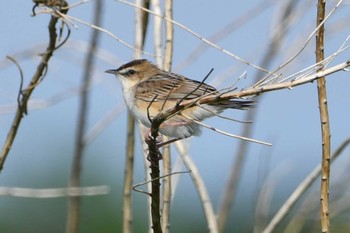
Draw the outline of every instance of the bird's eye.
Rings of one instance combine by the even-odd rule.
[[[129,76],[132,75],[133,75],[137,72],[133,69],[131,69],[127,71],[127,75]]]

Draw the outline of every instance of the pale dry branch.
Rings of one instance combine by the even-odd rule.
[[[270,84],[279,83],[283,83],[292,80],[302,79],[308,76],[313,75],[311,74],[317,72],[317,69],[322,66],[326,68],[334,58],[338,56],[341,53],[350,48],[350,45],[345,45],[349,42],[350,36],[349,34],[347,37],[341,45],[338,50],[326,58],[321,61],[311,65],[292,74],[288,76],[283,78],[281,77],[278,79],[272,78],[274,79],[267,79],[263,81],[260,81],[252,86],[255,88],[262,86],[264,86]]]
[[[190,138],[182,140],[181,140],[176,144],[175,148],[177,151],[185,151],[188,155],[189,153],[190,142]],[[172,176],[171,179],[172,189],[172,193],[171,200],[173,200],[175,196],[176,191],[179,183],[180,177],[181,176]],[[176,161],[172,164],[174,164],[172,170],[174,172],[180,171],[182,170],[184,166],[183,162],[179,156],[176,156]],[[179,153],[181,152],[177,152]],[[191,156],[190,154],[189,156]]]
[[[197,106],[209,112],[215,116],[220,118],[223,119],[234,122],[238,123],[249,124],[254,123],[251,121],[239,120],[224,116],[220,114],[215,113],[215,112],[210,109],[205,107],[206,106],[200,105],[197,104]]]
[[[27,198],[53,198],[66,197],[89,196],[104,195],[109,194],[110,190],[108,186],[92,186],[88,187],[84,187],[64,188],[54,188],[38,189],[30,188],[8,187],[0,187],[0,196],[7,196]]]
[[[163,179],[163,193],[162,216],[161,222],[162,228],[164,233],[170,232],[170,213],[172,190],[171,177],[167,177]],[[162,66],[164,70],[169,71],[171,70],[173,53],[174,39],[174,25],[166,20],[165,25],[165,37],[164,60]],[[170,144],[164,146],[162,154],[163,154],[163,173],[167,174],[171,173],[171,157]],[[173,19],[173,0],[165,0],[164,8],[164,16],[168,18]],[[160,41],[163,35],[162,30],[158,30],[158,34],[155,34],[155,40],[157,37]],[[157,21],[161,26],[162,21],[160,17],[155,17],[154,20],[155,24]],[[166,141],[169,139],[165,136],[162,140]],[[164,104],[167,102],[165,100]]]
[[[162,41],[163,33],[162,22],[161,18],[157,17],[153,17],[154,23],[154,30],[153,28],[154,34],[154,47],[156,58],[156,64],[160,67],[164,66],[163,65],[162,59],[163,57],[163,53],[162,49],[163,44]],[[152,6],[155,13],[160,15],[162,14],[160,2],[159,0],[152,0]]]
[[[165,46],[163,68],[168,71],[170,71],[172,66],[172,62],[174,43],[174,25],[170,21],[166,21],[165,24],[166,33],[165,38]],[[164,17],[168,18],[172,20],[173,20],[173,0],[165,0],[165,12]]]
[[[308,83],[309,83],[322,77],[325,76],[341,71],[347,71],[346,68],[350,66],[350,60],[347,61],[333,66],[329,68],[307,76],[290,81],[279,83],[270,84],[255,88],[254,87],[250,88],[248,88],[239,92],[234,92],[222,95],[221,98],[225,99],[234,98],[238,98],[256,95],[258,95],[266,92],[279,90],[284,89],[291,89],[294,87]],[[201,103],[214,101],[214,97],[205,97],[208,99],[204,100],[205,99],[198,101]],[[188,103],[183,103],[186,104]]]
[[[320,115],[321,130],[322,140],[321,144],[322,146],[322,160],[321,181],[320,204],[321,206],[320,211],[321,225],[322,233],[326,233],[330,232],[329,224],[329,198],[330,176],[330,156],[331,152],[330,129],[330,125],[328,109],[326,87],[326,81],[324,76],[317,79],[318,99]],[[322,0],[318,0],[317,9],[317,16],[316,20],[317,24],[316,43],[316,62],[324,61],[324,50],[325,46],[324,39],[324,32],[325,28],[324,26],[326,6],[326,1]],[[325,67],[321,66],[316,71],[323,71]]]
[[[160,210],[160,185],[159,180],[155,179],[159,177],[159,162],[155,158],[157,152],[153,153],[152,149],[152,145],[149,144],[149,154],[144,153],[145,163],[145,167],[149,164],[147,160],[149,159],[151,162],[149,168],[146,167],[146,177],[151,176],[152,181],[147,185],[148,190],[151,195],[148,199],[148,217],[149,225],[148,232],[161,233],[162,231],[161,225],[160,223],[161,219]],[[148,20],[149,16],[148,12],[142,11],[138,8],[135,8],[135,19],[136,23],[135,28],[135,47],[141,51],[144,47],[145,38],[146,32],[148,28]],[[146,8],[150,8],[150,1],[145,1],[137,0],[135,4],[140,7]],[[134,51],[134,57],[137,58],[141,57],[141,53]],[[131,115],[129,112],[129,119],[131,119]],[[141,124],[138,125],[141,127]],[[152,159],[154,160],[152,163]],[[139,131],[142,132],[142,130]]]
[[[134,168],[135,141],[135,122],[134,118],[128,110],[127,121],[127,140],[126,145],[125,164],[123,186],[123,205],[122,209],[123,213],[123,218],[122,222],[123,228],[123,232],[128,233],[133,232],[133,219],[132,196],[132,187]],[[135,11],[135,23],[134,52],[134,57],[138,59],[141,55],[141,51],[143,47],[144,36],[142,26],[143,25],[141,21],[142,19],[141,15],[139,11]],[[136,4],[141,4],[139,0]]]
[[[254,139],[241,136],[232,134],[208,125],[203,123],[203,122],[198,121],[188,116],[183,113],[180,114],[191,121],[195,122],[197,124],[221,134],[234,138],[251,142],[268,146],[273,146],[271,145],[273,144],[269,143]]]

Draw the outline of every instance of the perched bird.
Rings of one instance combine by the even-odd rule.
[[[145,59],[138,59],[125,64],[116,69],[110,69],[105,72],[112,74],[118,77],[121,83],[124,97],[127,106],[136,119],[140,121],[145,127],[151,128],[151,119],[161,112],[174,107],[180,101],[190,100],[210,94],[219,94],[217,89],[207,84],[194,80],[190,79],[178,74],[165,71]],[[210,104],[195,105],[189,108],[185,109],[163,122],[158,130],[163,135],[178,139],[186,138],[193,135],[198,136],[201,132],[200,126],[192,120],[201,121],[220,113],[226,109],[247,109],[253,105],[254,101],[242,99],[229,99]]]

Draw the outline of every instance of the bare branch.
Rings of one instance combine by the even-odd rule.
[[[182,113],[181,114],[181,115],[194,122],[204,127],[219,133],[230,137],[239,139],[243,140],[260,144],[269,146],[273,146],[271,145],[273,144],[265,142],[249,138],[237,135],[231,134],[213,127],[205,124],[190,117]]]
[[[161,225],[164,233],[170,232],[170,213],[172,190],[171,176],[163,179],[163,195],[162,214]],[[162,66],[165,71],[170,71],[172,66],[173,51],[174,43],[174,26],[170,21],[165,21],[165,37],[164,60]],[[167,174],[171,173],[171,155],[170,144],[168,144],[163,147],[163,173]],[[164,16],[168,18],[173,19],[173,0],[164,0]],[[175,84],[169,92],[169,94],[165,100],[161,110],[162,111],[167,101],[175,86]],[[163,34],[161,30],[158,30],[154,38],[158,37],[160,41]],[[162,19],[158,17],[154,17],[154,21],[161,25],[162,23]],[[168,141],[168,137],[163,137],[164,142]]]
[[[93,186],[89,187],[84,187],[64,188],[60,188],[38,189],[29,188],[9,187],[0,187],[0,196],[24,197],[27,198],[51,198],[66,197],[89,196],[104,195],[108,194],[110,190],[108,186]]]
[[[17,105],[18,107],[22,107],[21,104],[21,97],[23,92],[22,87],[23,89],[23,84],[24,76],[23,71],[21,67],[15,58],[14,58],[10,56],[6,56],[6,58],[10,60],[15,64],[18,69],[20,73],[20,82],[18,94],[17,99]],[[27,113],[27,109],[23,109],[23,111],[26,115]]]
[[[48,28],[49,32],[49,43],[45,53],[42,54],[41,60],[34,75],[33,75],[32,79],[30,83],[24,91],[23,89],[22,97],[20,101],[21,105],[17,109],[15,116],[11,125],[11,128],[3,145],[2,149],[0,153],[0,172],[2,169],[8,154],[12,146],[14,140],[16,136],[18,128],[25,113],[27,104],[32,93],[36,87],[40,82],[48,66],[50,58],[51,58],[56,47],[57,34],[56,31],[56,25],[59,19],[52,16],[50,20]]]
[[[322,140],[321,144],[322,146],[322,163],[321,188],[320,199],[321,205],[320,212],[322,233],[327,233],[330,231],[329,226],[329,197],[330,175],[330,156],[331,150],[329,117],[327,99],[326,88],[326,84],[325,77],[320,77],[317,81],[318,95],[318,99],[320,115],[321,126]],[[316,45],[316,62],[324,61],[324,32],[325,28],[324,26],[326,6],[326,1],[322,0],[318,0],[317,9],[317,16],[316,20],[317,24]],[[325,67],[321,66],[316,71],[323,71]]]

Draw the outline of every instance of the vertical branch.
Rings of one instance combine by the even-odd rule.
[[[123,191],[123,233],[132,233],[132,197],[131,199],[132,186],[134,166],[134,155],[135,133],[135,122],[133,116],[128,112],[127,133],[126,155],[125,162],[124,178]]]
[[[127,139],[126,148],[125,169],[124,173],[123,196],[123,233],[133,233],[132,207],[132,187],[134,167],[135,135],[135,122],[134,118],[130,112],[128,112],[127,127]],[[144,46],[145,40],[145,36],[147,31],[148,19],[148,13],[135,8],[135,34],[134,45],[135,49],[134,58],[140,58],[141,54],[140,51],[142,51]],[[148,9],[149,7],[149,2],[149,0],[142,1],[142,6]],[[137,1],[136,4],[141,6],[141,1]]]
[[[151,204],[152,224],[153,232],[156,233],[162,233],[161,223],[160,208],[160,183],[159,179],[160,175],[159,164],[159,157],[156,139],[158,135],[158,131],[159,129],[160,128],[156,129],[152,132],[152,137],[148,145],[149,151],[149,156],[151,164],[151,171],[150,175],[152,180],[151,184],[152,188],[151,195]],[[152,126],[152,130],[154,129]]]
[[[165,20],[166,35],[166,39],[164,57],[163,67],[166,71],[170,71],[172,64],[173,48],[174,30],[174,26],[172,22],[168,20],[166,22]],[[173,6],[173,1],[171,0],[165,0],[165,18],[167,18],[172,20],[173,18],[173,9],[172,4]]]
[[[172,192],[171,185],[171,178],[172,177],[168,176],[163,179],[163,197],[162,220],[161,218],[162,223],[162,227],[165,233],[169,232],[170,226],[170,216],[171,196]],[[163,69],[167,71],[171,70],[172,57],[173,53],[173,46],[174,26],[170,21],[165,21],[166,36],[165,40],[166,38],[164,57]],[[163,154],[163,168],[164,174],[171,174],[171,164],[170,143],[164,147]],[[172,10],[173,0],[165,0],[165,17],[173,20],[173,14]],[[168,139],[163,139],[166,140]]]
[[[163,68],[162,56],[163,50],[162,52],[163,46],[162,42],[163,36],[163,30],[162,25],[163,21],[161,17],[153,17],[154,23],[154,46],[156,63],[158,66]],[[152,4],[153,10],[157,15],[162,15],[160,0],[152,0]]]
[[[328,109],[327,105],[326,84],[325,77],[317,79],[318,97],[321,124],[322,138],[322,160],[321,183],[320,205],[321,204],[320,212],[322,232],[327,233],[329,232],[329,190],[330,168],[330,130]],[[318,63],[324,59],[324,23],[317,32],[316,37],[316,62]],[[318,0],[317,11],[317,26],[324,22],[325,15],[325,0]],[[325,68],[321,65],[317,71],[321,71]]]
[[[86,129],[86,122],[88,110],[89,94],[88,90],[90,85],[93,71],[94,56],[98,42],[99,36],[99,30],[92,30],[91,42],[90,47],[87,55],[85,64],[84,69],[82,91],[80,99],[80,106],[78,120],[78,125],[76,138],[75,153],[73,159],[73,165],[72,163],[70,182],[69,187],[79,187],[80,183],[81,169],[83,155],[85,148],[84,136]],[[67,233],[74,233],[78,232],[80,201],[80,197],[76,196],[69,198],[68,215],[66,230]],[[95,9],[94,14],[94,25],[100,25],[101,20],[102,4],[102,0],[97,0]]]

